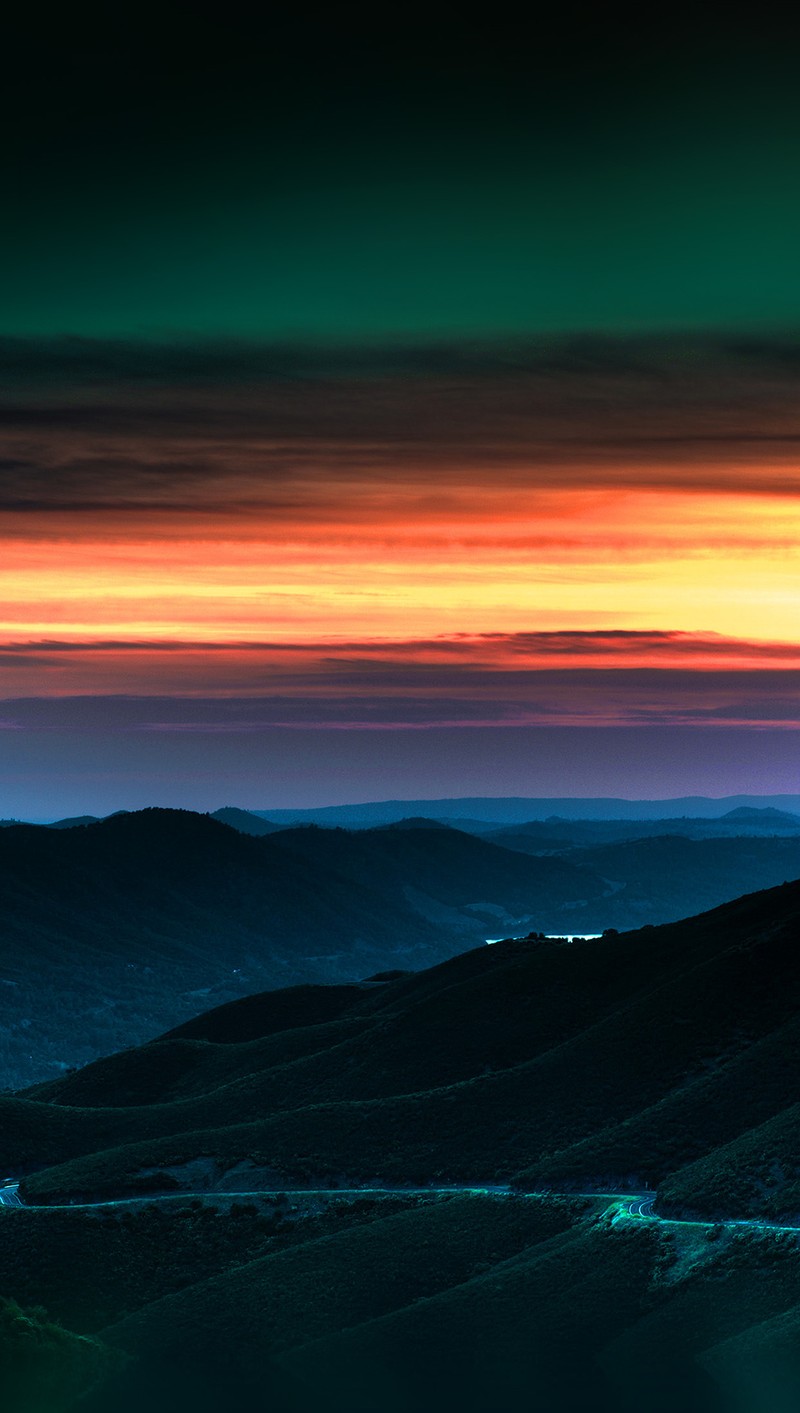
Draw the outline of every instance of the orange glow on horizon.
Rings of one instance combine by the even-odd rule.
[[[74,518],[55,511],[14,517],[14,533],[6,537],[0,575],[0,638],[9,643],[44,639],[185,640],[227,642],[427,638],[442,634],[609,628],[713,632],[740,639],[796,642],[800,620],[800,504],[788,498],[678,489],[606,488],[513,492],[502,479],[496,488],[465,492],[458,504],[408,508],[400,495],[377,523],[344,503],[334,524],[326,516],[274,517],[264,510],[210,520],[189,510],[183,516],[119,512],[81,515],[76,536]]]

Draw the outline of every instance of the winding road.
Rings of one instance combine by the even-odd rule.
[[[26,1210],[94,1210],[146,1204],[193,1200],[237,1200],[258,1198],[359,1197],[463,1195],[521,1195],[504,1185],[466,1186],[462,1185],[405,1187],[373,1187],[277,1188],[273,1189],[180,1191],[171,1193],[149,1193],[125,1198],[80,1202],[33,1204],[24,1202],[19,1194],[19,1182],[9,1181],[0,1186],[0,1206],[22,1208]]]
[[[581,1198],[608,1201],[605,1213],[615,1222],[627,1219],[659,1223],[671,1227],[746,1229],[800,1235],[800,1225],[792,1225],[756,1218],[740,1218],[715,1221],[662,1215],[654,1210],[655,1192],[628,1194],[608,1192],[568,1192],[544,1191],[525,1193],[504,1185],[461,1185],[406,1187],[301,1188],[259,1189],[244,1191],[183,1191],[165,1194],[145,1194],[124,1198],[82,1202],[30,1204],[24,1202],[19,1193],[19,1182],[9,1179],[0,1185],[0,1207],[39,1211],[68,1210],[101,1210],[159,1203],[220,1200],[235,1201],[259,1198],[338,1198],[458,1195]]]
[[[656,1217],[653,1207],[655,1199],[655,1193],[650,1193],[645,1196],[626,1199],[622,1199],[627,1205],[627,1210],[624,1215],[648,1219]]]

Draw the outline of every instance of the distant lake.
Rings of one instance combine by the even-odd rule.
[[[543,940],[559,940],[569,942],[577,940],[592,940],[599,939],[602,935],[602,933],[583,934],[569,933],[567,934],[547,934]],[[518,937],[490,938],[485,939],[486,945],[492,945],[501,941],[512,940],[526,940],[527,933]]]

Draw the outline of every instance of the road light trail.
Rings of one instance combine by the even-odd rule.
[[[653,1191],[636,1194],[580,1191],[560,1192],[551,1190],[527,1192],[499,1184],[402,1187],[300,1188],[266,1188],[238,1191],[209,1190],[143,1194],[121,1198],[59,1203],[26,1203],[19,1194],[19,1182],[10,1180],[0,1186],[0,1206],[31,1211],[65,1211],[104,1210],[156,1204],[193,1201],[236,1201],[257,1199],[298,1200],[312,1198],[347,1199],[391,1197],[494,1196],[518,1199],[607,1200],[604,1215],[611,1214],[614,1221],[629,1219],[672,1226],[687,1226],[708,1229],[715,1227],[793,1234],[800,1237],[800,1226],[755,1218],[708,1219],[679,1217],[655,1212],[654,1205],[657,1195]]]

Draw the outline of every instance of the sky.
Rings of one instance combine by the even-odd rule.
[[[746,34],[664,16],[655,41],[581,8],[526,48],[507,17],[457,31],[408,14],[284,17],[256,31],[239,10],[221,18],[164,9],[99,18],[65,15],[51,27],[14,20],[4,102],[0,239],[0,817],[45,818],[153,804],[273,807],[395,797],[497,794],[651,796],[799,792],[800,268],[800,115],[789,31]]]

